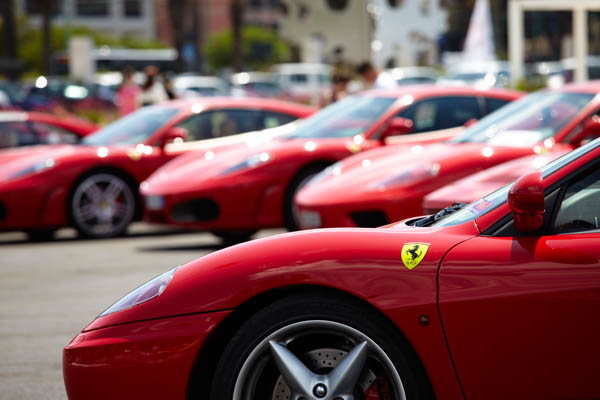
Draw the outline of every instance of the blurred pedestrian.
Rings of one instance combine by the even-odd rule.
[[[140,91],[139,87],[133,82],[134,70],[130,68],[126,68],[123,72],[123,81],[117,92],[116,97],[117,104],[119,115],[121,117],[134,111],[138,108]]]
[[[138,97],[139,99],[139,103],[143,106],[151,105],[160,103],[169,99],[166,91],[162,83],[158,79],[158,68],[152,65],[146,67],[144,71],[146,75],[146,79],[141,89],[141,92]]]
[[[357,68],[357,72],[361,78],[363,90],[375,89],[388,88],[392,88],[397,86],[396,82],[390,74],[384,71],[379,71],[369,62],[362,62]]]
[[[350,81],[350,76],[346,73],[342,71],[338,71],[333,74],[332,79],[332,87],[324,93],[321,99],[320,106],[323,107],[327,105],[335,102],[339,100],[348,95],[348,84]]]
[[[169,100],[172,100],[177,98],[177,96],[174,91],[174,85],[172,77],[172,74],[164,73],[162,75],[165,90]]]

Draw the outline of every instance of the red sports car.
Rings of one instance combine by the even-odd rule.
[[[142,193],[146,198],[146,219],[151,222],[171,224],[190,228],[209,229],[227,240],[242,240],[258,229],[285,225],[290,230],[298,227],[292,205],[295,192],[304,182],[330,164],[354,153],[383,145],[388,136],[405,133],[390,140],[408,143],[420,143],[437,141],[456,135],[457,127],[474,118],[478,118],[518,97],[522,93],[503,90],[480,90],[469,88],[430,86],[413,86],[384,91],[372,91],[346,98],[326,108],[300,124],[293,132],[261,145],[251,145],[215,155],[214,151],[203,153],[192,153],[180,158],[160,169],[141,185]]]
[[[468,204],[492,192],[526,174],[540,168],[548,163],[570,151],[570,146],[561,146],[557,144],[552,150],[545,153],[528,156],[509,161],[466,177],[445,186],[425,196],[423,203],[423,214],[434,214],[455,203],[463,203]]]
[[[0,230],[20,230],[28,232],[33,239],[50,237],[55,229],[72,224],[83,236],[98,237],[116,236],[124,232],[131,221],[143,213],[138,193],[138,184],[167,161],[189,149],[232,145],[237,141],[261,136],[260,132],[227,137],[234,134],[280,125],[311,114],[313,108],[276,100],[254,99],[209,98],[211,99],[181,100],[143,108],[106,126],[83,140],[79,145],[52,145],[2,151],[0,158]]]
[[[569,85],[560,90],[536,92],[491,114],[472,126],[461,135],[447,142],[422,146],[391,146],[362,153],[346,159],[327,170],[304,187],[298,194],[295,199],[302,227],[306,228],[346,226],[373,227],[421,214],[424,196],[452,182],[474,173],[516,158],[542,153],[565,146],[569,149],[600,135],[600,122],[594,115],[600,107],[600,81],[581,85]]]
[[[98,129],[95,124],[72,117],[59,117],[49,114],[35,112],[3,111],[0,114],[0,149],[32,145],[66,143],[77,143],[84,137]]]
[[[63,353],[64,378],[69,399],[311,399],[418,399],[436,397],[446,399],[585,399],[600,398],[597,363],[600,356],[598,312],[600,301],[600,138],[460,210],[406,221],[381,229],[326,229],[285,234],[233,246],[174,269],[141,286],[107,309],[68,344]]]

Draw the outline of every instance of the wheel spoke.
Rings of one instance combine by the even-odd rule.
[[[110,199],[114,200],[118,198],[123,189],[122,184],[119,180],[112,179],[109,184],[104,191],[104,195],[105,199]]]
[[[300,395],[310,398],[312,397],[312,388],[318,380],[318,376],[310,371],[295,355],[284,346],[273,341],[269,341],[271,352],[279,371],[295,396]]]
[[[102,200],[103,192],[99,187],[98,187],[96,183],[93,183],[87,187],[85,191],[85,193],[89,199],[93,200],[94,201],[100,201],[101,198]]]
[[[330,386],[331,393],[346,399],[350,399],[353,398],[353,392],[364,367],[367,357],[367,342],[364,341],[352,349],[344,358],[327,376]]]
[[[97,206],[93,203],[89,203],[84,205],[77,209],[77,211],[80,217],[81,218],[86,221],[94,218],[97,216],[96,209]]]
[[[116,201],[113,205],[113,217],[115,217],[119,218],[124,216],[127,212],[127,206],[128,205],[117,202]]]

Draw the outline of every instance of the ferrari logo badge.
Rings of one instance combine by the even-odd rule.
[[[130,158],[134,161],[138,161],[141,157],[141,153],[136,150],[129,150],[127,153]]]
[[[361,149],[361,147],[353,142],[348,142],[347,145],[348,150],[352,153],[356,153],[360,151]]]
[[[402,260],[407,269],[411,270],[418,266],[425,256],[429,248],[430,244],[420,243],[407,243],[403,245],[401,254]]]

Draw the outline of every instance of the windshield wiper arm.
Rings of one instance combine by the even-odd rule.
[[[437,213],[421,219],[415,222],[413,226],[418,226],[422,227],[424,226],[428,226],[438,221],[459,210],[465,207],[468,203],[460,202],[456,202],[450,206],[443,209]]]

